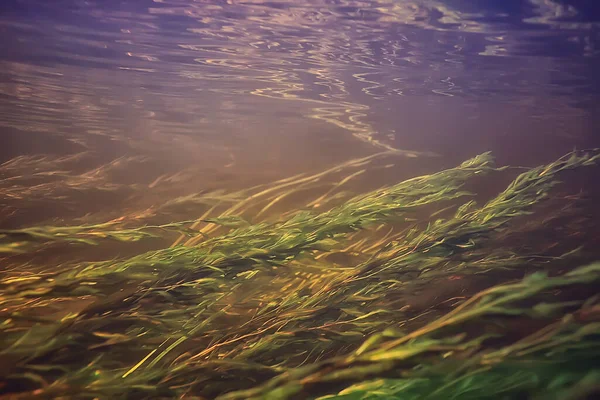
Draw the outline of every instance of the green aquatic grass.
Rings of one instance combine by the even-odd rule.
[[[469,380],[468,391],[477,391],[479,396],[500,395],[527,389],[527,382],[512,387],[487,385],[477,388],[477,382],[489,379],[501,369],[511,365],[522,366],[521,374],[526,373],[528,364],[548,368],[552,363],[557,372],[561,371],[561,362],[570,362],[578,367],[580,379],[584,379],[591,371],[581,369],[582,365],[593,366],[600,353],[600,322],[580,317],[588,312],[598,312],[598,295],[592,298],[565,302],[540,300],[536,301],[536,297],[546,291],[573,285],[596,285],[600,279],[600,264],[578,268],[560,277],[549,277],[544,274],[534,274],[517,283],[497,286],[477,294],[451,312],[415,331],[405,334],[384,331],[371,338],[352,354],[286,372],[261,387],[222,396],[223,400],[266,398],[273,399],[286,399],[301,394],[305,398],[349,381],[361,381],[388,375],[403,378],[395,383],[405,383],[404,387],[388,388],[397,390],[393,395],[402,398],[403,390],[409,392],[419,385],[421,398],[455,397],[459,387]],[[468,334],[464,326],[473,321],[491,321],[488,317],[501,318],[522,316],[545,321],[538,330],[515,341],[502,340],[502,328],[487,333]],[[357,385],[344,390],[338,395],[325,398],[357,399],[375,389]],[[495,379],[509,381],[511,376],[501,376]],[[439,384],[422,387],[422,381]],[[485,346],[488,341],[503,344]],[[525,306],[518,303],[530,299]],[[600,372],[596,364],[595,375]]]
[[[436,298],[432,305],[412,303],[414,289],[448,285],[451,280],[489,275],[503,268],[523,275],[537,268],[536,259],[544,257],[546,269],[554,262],[574,262],[575,250],[559,256],[523,252],[511,247],[490,247],[490,240],[508,234],[520,235],[517,220],[535,212],[535,206],[549,197],[560,173],[597,164],[600,154],[594,152],[572,153],[552,163],[523,172],[500,194],[479,207],[464,186],[473,179],[511,171],[494,166],[491,154],[483,154],[452,168],[352,197],[339,193],[340,188],[363,173],[382,154],[352,161],[315,175],[301,175],[231,194],[213,193],[168,201],[168,206],[208,203],[205,213],[193,221],[131,226],[131,220],[75,226],[38,226],[0,232],[8,268],[0,274],[0,373],[0,394],[25,398],[162,398],[285,399],[330,396],[334,398],[474,398],[483,394],[539,396],[590,390],[595,371],[592,360],[597,355],[598,307],[595,287],[600,276],[598,263],[560,275],[536,273],[520,281],[501,284],[478,293],[474,289]],[[132,243],[148,239],[164,239],[165,248],[96,262],[76,262],[30,269],[26,255],[39,257],[56,246],[75,246],[83,251],[112,242]],[[304,185],[321,187],[322,193],[277,219],[268,216],[268,210]],[[519,332],[513,322],[528,323],[529,331]],[[429,222],[424,224],[419,210],[431,210]],[[339,178],[321,186],[321,180],[334,175]],[[445,314],[437,304],[454,304]],[[558,290],[569,298],[555,297]]]

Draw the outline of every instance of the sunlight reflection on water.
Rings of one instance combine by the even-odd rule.
[[[60,156],[82,151],[96,156],[95,167],[120,157],[141,156],[154,159],[155,174],[147,173],[150,182],[165,173],[193,165],[198,167],[197,187],[203,187],[215,171],[226,171],[244,186],[252,180],[243,174],[253,170],[265,180],[329,166],[347,159],[377,151],[394,149],[409,157],[442,156],[453,161],[490,149],[511,162],[528,162],[527,155],[543,139],[549,149],[540,162],[574,148],[593,145],[592,133],[598,102],[598,9],[591,6],[546,0],[487,2],[421,0],[409,2],[387,0],[221,1],[156,0],[110,3],[95,1],[63,1],[58,5],[34,0],[26,0],[1,13],[0,125],[10,146],[3,146],[2,159],[42,152]],[[516,140],[522,152],[513,150]]]

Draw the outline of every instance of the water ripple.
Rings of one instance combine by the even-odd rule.
[[[126,143],[184,135],[202,141],[217,141],[249,134],[241,126],[272,132],[279,129],[278,116],[289,111],[300,118],[295,121],[317,120],[373,146],[406,148],[394,133],[399,131],[373,116],[402,107],[404,99],[424,100],[432,96],[471,105],[488,101],[527,105],[532,115],[574,114],[576,109],[597,103],[600,81],[593,72],[600,65],[598,52],[600,15],[597,8],[577,2],[546,0],[513,0],[489,3],[460,0],[418,0],[410,2],[387,0],[306,0],[298,1],[226,0],[214,1],[165,0],[112,2],[63,0],[60,7],[37,0],[23,0],[20,7],[0,15],[2,64],[0,126],[25,131],[54,132],[84,144],[92,135]],[[551,97],[553,106],[543,110],[538,99]]]

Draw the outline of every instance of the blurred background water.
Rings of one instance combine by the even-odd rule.
[[[492,151],[501,164],[532,165],[546,162],[571,150],[599,146],[597,130],[600,120],[600,3],[592,0],[417,0],[411,1],[389,0],[126,0],[120,1],[64,0],[3,0],[0,9],[0,161],[18,161],[13,171],[5,167],[3,189],[41,200],[37,206],[26,207],[21,196],[4,195],[1,225],[11,227],[49,218],[80,217],[108,207],[118,211],[143,202],[144,194],[132,200],[131,193],[168,183],[171,193],[183,194],[207,189],[243,187],[307,171],[317,171],[349,159],[392,148],[402,150],[403,171],[436,170],[485,151]],[[48,186],[40,186],[40,174],[67,189],[86,183],[94,189],[124,188],[123,192],[101,189],[96,196],[70,197],[70,205],[48,206]],[[39,172],[34,178],[22,173],[23,168]]]

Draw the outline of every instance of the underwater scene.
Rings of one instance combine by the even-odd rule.
[[[325,400],[589,400],[600,397],[600,0],[1,0],[0,5],[0,400],[52,399]]]

